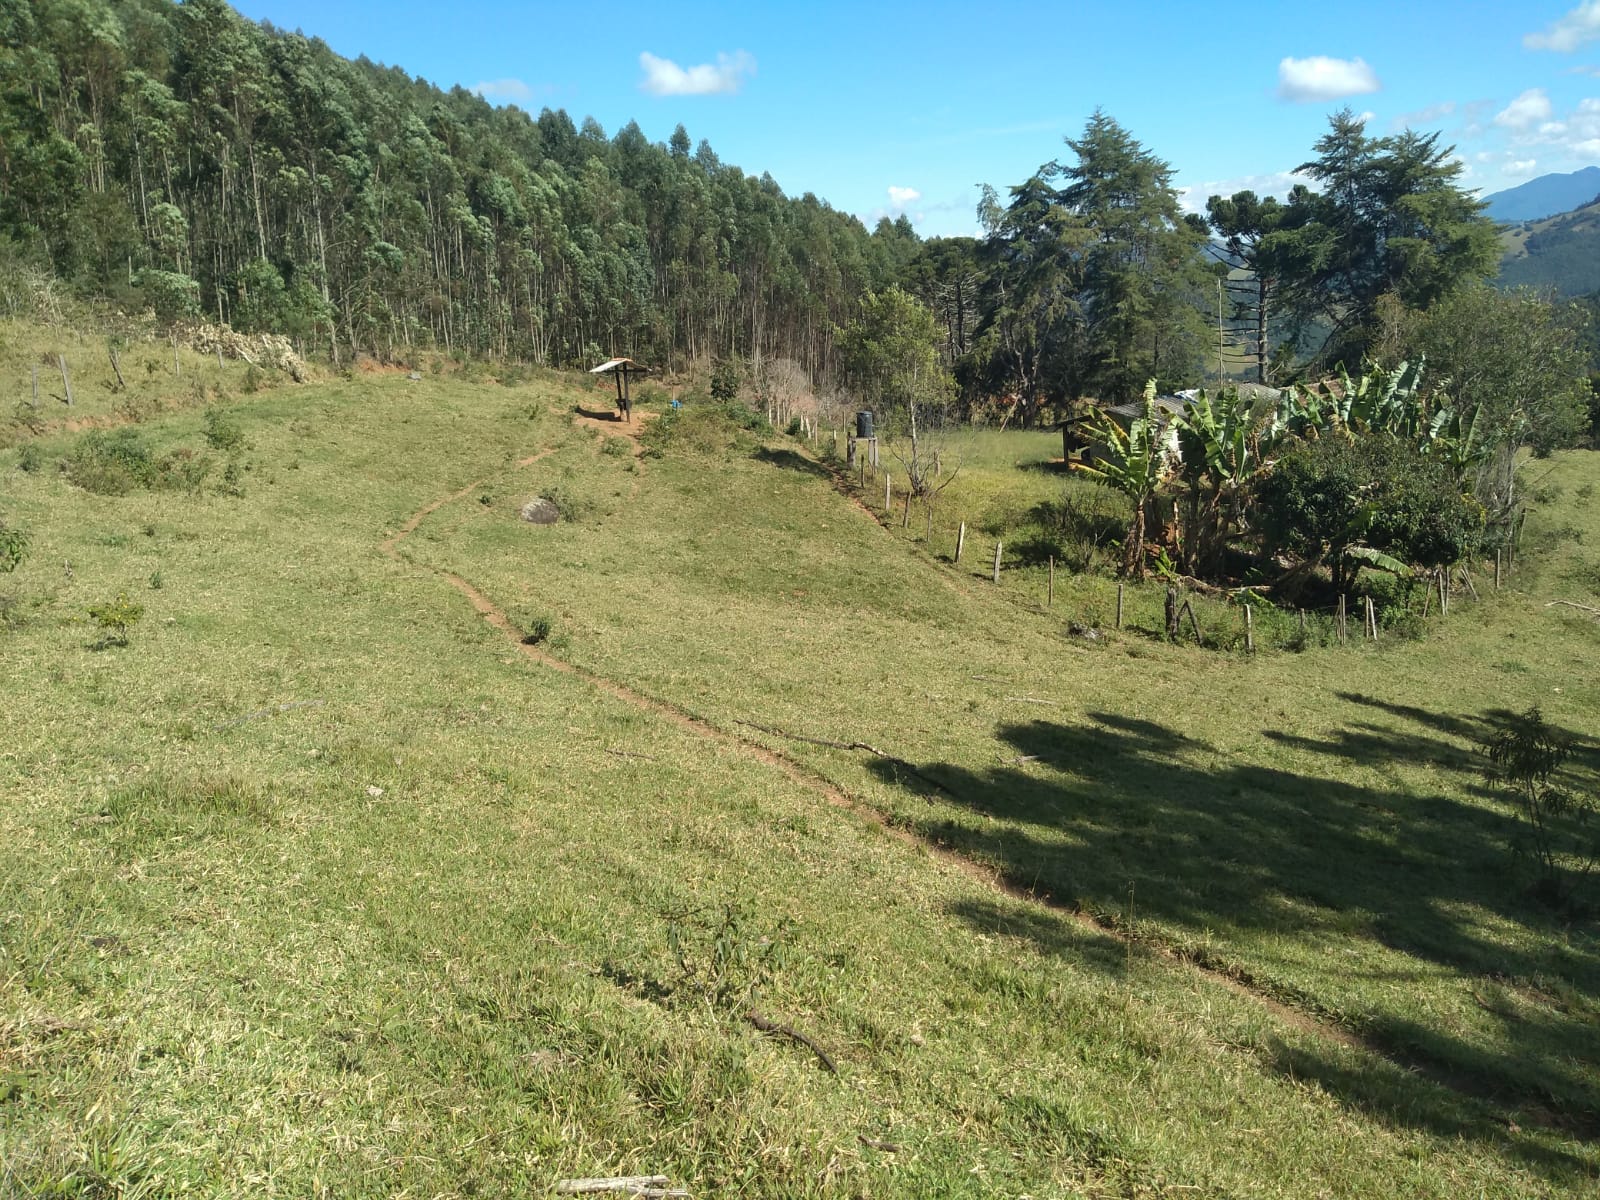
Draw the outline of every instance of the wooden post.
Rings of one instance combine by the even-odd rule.
[[[1247,653],[1255,653],[1255,647],[1253,633],[1253,615],[1252,606],[1247,603],[1243,606],[1245,631],[1245,645]]]
[[[39,399],[38,368],[37,362],[32,366],[32,401],[33,407],[37,408]]]
[[[1052,554],[1048,560],[1047,606],[1053,606],[1054,576],[1054,559]]]
[[[176,333],[171,334],[171,342],[173,354],[174,374],[176,378],[181,378],[181,367]]]
[[[1203,636],[1198,625],[1197,619],[1190,601],[1186,599],[1183,605],[1183,609],[1187,614],[1190,620],[1191,628],[1196,640],[1197,645],[1204,646]]]
[[[1437,581],[1441,616],[1448,616],[1448,589],[1445,570],[1441,569],[1437,575]]]
[[[904,509],[902,524],[902,528],[908,528],[912,501],[912,491],[908,488],[905,496]]]
[[[954,564],[959,564],[963,553],[966,529],[964,521],[959,526],[954,555]]]
[[[998,585],[1000,578],[1002,551],[1003,543],[997,539],[995,550],[993,565],[993,582]]]
[[[1179,629],[1179,619],[1178,596],[1177,588],[1169,585],[1166,595],[1165,606],[1165,621],[1166,633],[1170,640],[1175,640]]]
[[[1306,611],[1301,607],[1298,611],[1298,617],[1299,631],[1302,637],[1305,635],[1307,627]]]
[[[1115,617],[1115,625],[1117,629],[1122,628],[1123,622],[1124,592],[1124,584],[1119,581],[1117,588],[1116,608]]]
[[[1470,573],[1469,565],[1463,563],[1461,569],[1461,574],[1462,580],[1474,601],[1480,600]]]
[[[67,366],[63,354],[57,355],[59,369],[62,377],[65,395],[64,399],[67,406],[73,406],[73,395]]]
[[[1502,564],[1503,550],[1497,547],[1495,554],[1495,558],[1493,584],[1495,590],[1499,590],[1501,585]]]
[[[853,436],[848,436],[846,443],[846,466],[848,471],[856,468],[858,451],[857,446],[857,439]],[[834,449],[837,454],[837,442],[838,434],[835,430],[834,439]]]
[[[126,383],[121,373],[117,350],[114,345],[108,345],[108,350],[110,361],[117,383],[119,390],[126,390]]]
[[[1376,643],[1378,639],[1378,631],[1374,601],[1368,596],[1365,600],[1366,616],[1366,631],[1371,640]]]
[[[1336,619],[1339,644],[1343,646],[1347,644],[1347,622],[1346,618],[1347,606],[1347,600],[1345,594],[1340,594],[1338,602],[1337,615]]]
[[[222,348],[220,341],[216,344],[216,353],[218,364],[220,370],[225,370]]]
[[[885,475],[885,493],[884,510],[886,515],[890,512],[892,505],[892,476],[886,472]]]

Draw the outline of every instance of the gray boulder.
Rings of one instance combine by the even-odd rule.
[[[547,525],[556,523],[559,519],[559,510],[553,501],[541,497],[530,501],[521,508],[521,516],[523,520],[534,524]]]

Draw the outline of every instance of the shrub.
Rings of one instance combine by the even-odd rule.
[[[128,646],[128,630],[143,617],[143,606],[132,602],[125,592],[119,592],[113,600],[89,607],[88,612],[90,618],[102,633],[101,646]]]
[[[17,464],[19,469],[27,473],[34,473],[40,470],[43,465],[44,457],[36,443],[29,442],[22,445],[19,450]]]
[[[245,439],[242,429],[234,418],[223,409],[216,407],[212,407],[205,410],[203,435],[206,442],[211,448],[229,453],[244,449]]]
[[[1541,710],[1536,706],[1510,719],[1504,728],[1481,746],[1490,761],[1489,778],[1509,795],[1528,828],[1531,853],[1540,875],[1536,889],[1547,900],[1557,900],[1565,896],[1561,846],[1595,809],[1593,798],[1563,789],[1554,781],[1573,751],[1569,736],[1544,721]],[[1600,848],[1591,839],[1577,855],[1585,877],[1600,855]]]
[[[710,382],[710,392],[714,400],[729,402],[737,399],[741,381],[742,372],[737,359],[725,357],[717,360],[713,367]]]
[[[12,573],[26,557],[30,541],[29,535],[22,529],[10,526],[0,519],[0,574]]]
[[[107,433],[91,432],[79,440],[62,464],[63,471],[70,482],[92,493],[116,496],[125,495],[137,488],[197,492],[213,469],[214,461],[192,449],[179,448],[158,459],[131,429]]]

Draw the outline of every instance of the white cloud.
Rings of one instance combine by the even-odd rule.
[[[1278,95],[1280,99],[1296,102],[1318,102],[1377,92],[1382,88],[1375,71],[1361,58],[1346,60],[1323,56],[1313,56],[1301,59],[1286,56],[1279,64]]]
[[[756,74],[756,60],[746,52],[741,50],[731,55],[719,53],[715,64],[701,64],[685,68],[672,61],[643,51],[638,58],[645,75],[638,86],[652,95],[663,96],[728,94],[739,92],[746,77]]]
[[[903,209],[921,199],[922,195],[920,191],[914,188],[890,185],[887,189],[892,208]]]
[[[1568,73],[1593,77],[1600,77],[1600,66],[1586,64],[1577,66],[1570,69]]]
[[[1532,176],[1537,166],[1537,160],[1533,159],[1510,161],[1505,167],[1503,173],[1508,177],[1521,177]]]
[[[1562,53],[1569,53],[1600,37],[1600,0],[1584,0],[1578,6],[1550,25],[1544,32],[1526,34],[1522,41],[1526,49],[1547,50]]]
[[[1356,120],[1364,125],[1373,121],[1376,117],[1376,113],[1371,110],[1366,110],[1357,115]]]
[[[1391,122],[1391,127],[1395,129],[1413,128],[1438,123],[1442,118],[1454,114],[1458,107],[1456,101],[1444,101],[1413,112],[1397,115]]]
[[[1315,190],[1314,180],[1290,171],[1272,173],[1242,176],[1202,182],[1176,188],[1180,205],[1186,212],[1205,213],[1207,200],[1211,195],[1230,196],[1248,189],[1261,197],[1272,196],[1283,199],[1296,184],[1304,184]]]
[[[1523,92],[1494,118],[1495,125],[1514,130],[1526,130],[1535,125],[1549,120],[1552,114],[1552,107],[1547,93],[1541,88],[1532,88]]]
[[[533,97],[535,89],[520,79],[508,78],[496,80],[480,81],[468,90],[486,99],[515,100],[527,101]]]

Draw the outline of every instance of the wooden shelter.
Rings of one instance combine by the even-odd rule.
[[[617,407],[624,420],[631,422],[631,401],[630,378],[651,374],[652,370],[626,358],[613,358],[589,370],[590,374],[599,375],[610,374],[615,377],[617,396]]]

